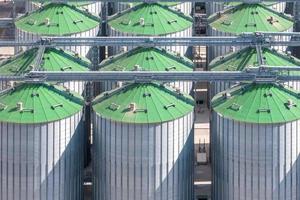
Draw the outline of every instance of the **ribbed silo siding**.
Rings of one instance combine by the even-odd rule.
[[[182,199],[191,200],[193,196],[193,135],[193,112],[188,115],[176,120],[159,124],[131,124],[115,122],[101,117],[97,114],[94,114],[94,128],[95,132],[94,139],[94,171],[95,175],[94,180],[94,200],[115,200],[119,199],[128,200],[164,199],[177,200]]]
[[[83,150],[83,129],[81,119],[82,113],[78,113],[68,118],[46,124],[27,125],[0,122],[1,170],[1,193],[0,199],[11,200],[21,199],[24,200],[46,200],[44,199],[53,200],[61,199],[66,200],[82,200],[82,180],[83,158],[82,154]]]
[[[70,89],[72,91],[77,93],[81,95],[82,94],[83,94],[85,87],[86,82],[78,81],[71,81],[73,82],[69,82],[59,83],[62,85],[66,88]]]
[[[286,3],[284,2],[280,2],[282,3],[277,3],[271,6],[270,8],[271,8],[277,11],[277,12],[284,13],[286,8]]]
[[[210,96],[212,99],[215,95],[228,89],[232,86],[237,84],[237,82],[231,82],[219,81],[215,81],[217,82],[212,82],[210,85]]]
[[[192,27],[189,28],[184,30],[176,33],[170,34],[161,37],[169,37],[173,38],[178,37],[191,37],[192,35]],[[184,55],[187,53],[188,46],[163,46],[162,48],[178,53],[183,56]],[[129,33],[125,33],[118,31],[111,27],[109,27],[109,35],[114,37],[127,36],[137,36]],[[121,45],[117,47],[112,47],[109,53],[111,54],[109,55],[114,55],[120,53],[122,49]],[[134,46],[129,46],[124,48],[128,51],[136,47]]]
[[[30,1],[26,1],[25,6],[25,8],[26,12],[30,12],[35,10],[39,8],[40,8],[40,7],[39,3]]]
[[[178,10],[186,15],[190,16],[192,12],[192,3],[190,2],[184,2],[186,3],[181,3],[175,6],[169,7],[174,9],[177,10]]]
[[[289,36],[274,36],[274,40],[277,41],[290,41],[291,39],[291,37]],[[281,52],[285,52],[287,48],[287,46],[274,46],[271,48],[273,48],[278,51]],[[293,27],[292,27],[286,31],[283,32],[293,32]]]
[[[10,82],[6,81],[0,81],[0,91],[6,89],[11,86]]]
[[[223,200],[229,199],[232,200],[251,200],[265,199],[276,200],[299,199],[300,195],[298,191],[300,181],[299,170],[300,163],[298,159],[300,150],[299,121],[290,122],[285,124],[279,124],[263,125],[244,123],[222,118],[214,112],[213,120],[214,127],[212,135],[213,149],[213,191],[214,199]]]
[[[87,10],[91,13],[96,14],[96,16],[99,16],[101,12],[101,2],[95,2],[81,7],[78,7],[86,10]]]
[[[17,29],[17,35],[20,37],[16,37],[16,40],[20,42],[27,41],[36,41],[40,40],[41,36],[41,35],[34,34]],[[89,46],[63,46],[62,49],[71,51],[76,52],[80,55],[84,57],[88,57],[91,47]],[[72,37],[77,37],[75,38],[84,37],[92,37],[97,36],[99,29],[99,27],[96,27],[92,29],[87,31],[71,35],[69,36]],[[28,46],[27,48],[24,49],[28,49]]]
[[[217,12],[222,11],[224,8],[224,3],[218,2],[213,2],[211,3],[206,3],[206,12],[207,16],[209,16],[216,13]]]

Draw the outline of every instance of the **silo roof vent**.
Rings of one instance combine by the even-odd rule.
[[[119,109],[120,107],[121,106],[115,103],[111,103],[109,107],[110,110],[115,111]]]
[[[293,101],[292,99],[288,99],[286,103],[285,104],[285,105],[287,109],[291,109],[293,107],[297,107],[297,106]]]

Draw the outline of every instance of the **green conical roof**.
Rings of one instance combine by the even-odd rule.
[[[93,1],[72,1],[74,2],[69,2],[66,4],[71,5],[77,6],[79,7],[88,5],[94,3]],[[50,0],[31,0],[31,1],[44,4],[44,3],[48,3],[52,1]]]
[[[215,112],[216,112],[225,118],[232,119],[238,121],[249,123],[269,124],[276,123],[284,123],[300,119],[300,97],[298,93],[287,88],[285,88],[281,85],[273,84],[258,84],[252,83],[252,84],[237,86],[226,91],[227,93],[227,97],[225,97],[224,93],[219,94],[213,98],[212,102],[212,106]]]
[[[193,99],[189,96],[177,93],[172,90],[154,83],[135,83],[116,90],[110,94],[101,96],[95,100],[93,107],[94,111],[102,117],[116,121],[127,123],[141,123],[139,124],[159,123],[174,120],[184,116],[193,111],[193,105],[194,107]],[[135,103],[137,111],[135,113],[128,108],[131,103]]]
[[[149,48],[139,47],[132,50],[110,58],[101,63],[99,67],[100,70],[109,71],[129,71],[136,70],[135,66],[141,68],[138,70],[153,71],[193,71],[193,63],[185,57],[177,56],[165,50],[152,47]]]
[[[73,93],[68,93],[64,91],[60,88],[56,87],[46,84],[36,84],[26,83],[16,87],[14,90],[9,92],[0,94],[0,122],[17,123],[23,124],[27,123],[28,124],[45,123],[55,121],[69,117],[77,113],[81,110],[83,105],[83,101],[80,96]],[[23,105],[23,111],[17,110],[17,105],[20,101]]]
[[[90,62],[86,59],[82,57],[75,56],[73,53],[66,51],[54,48],[46,47],[42,59],[42,64],[39,69],[45,71],[87,71],[89,66],[90,66]],[[38,48],[33,48],[26,51],[4,61],[0,63],[0,74],[5,75],[17,75],[24,74],[32,70],[32,66],[35,64],[38,53]]]
[[[161,5],[157,3],[153,3],[149,4],[147,3],[143,3],[139,5],[125,11],[112,17],[107,23],[114,29],[120,32],[129,33],[137,35],[150,35],[154,36],[159,35],[164,35],[182,31],[192,26],[192,18],[171,9],[166,6]],[[142,17],[144,20],[144,25],[140,22]]]
[[[16,27],[24,31],[40,35],[47,36],[58,36],[71,35],[77,33],[84,32],[99,26],[100,19],[94,16],[89,13],[76,8],[76,7],[61,3],[49,3],[39,9],[21,17],[15,22]]]
[[[258,60],[257,56],[258,57],[256,48],[252,47],[247,47],[239,51],[228,54],[227,55],[215,58],[209,65],[209,69],[213,71],[241,71],[250,67],[254,67],[259,66]],[[300,66],[300,60],[294,57],[284,54],[280,53],[275,50],[272,50],[268,48],[262,48],[262,56],[264,61],[264,65],[271,66]]]
[[[278,4],[278,2],[270,1],[266,2],[259,3],[262,5],[265,6],[272,6],[276,4]],[[237,6],[244,3],[240,2],[228,2],[230,3],[225,3],[226,5],[231,6]]]
[[[221,14],[217,13],[209,17],[208,21],[210,26],[219,31],[231,33],[235,34],[239,34],[245,32],[254,32],[258,31],[269,32],[282,32],[287,30],[293,26],[293,20],[285,15],[277,12],[271,9],[266,7],[259,4],[242,4],[235,7],[227,9]]]

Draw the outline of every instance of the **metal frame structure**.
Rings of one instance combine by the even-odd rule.
[[[107,2],[120,2],[116,0],[102,0],[103,3],[101,17],[102,15],[101,32],[102,37],[77,38],[65,37],[44,37],[40,40],[35,42],[17,42],[13,40],[0,40],[0,47],[15,46],[25,46],[40,47],[39,52],[34,64],[32,72],[21,76],[0,76],[0,80],[31,81],[68,81],[72,80],[95,81],[113,81],[117,80],[124,81],[173,81],[177,80],[194,81],[264,81],[268,82],[282,80],[300,80],[299,76],[284,76],[277,72],[284,69],[289,71],[291,67],[269,67],[266,71],[263,65],[264,64],[261,53],[261,47],[280,46],[300,46],[300,32],[293,32],[289,33],[285,32],[280,33],[276,32],[272,33],[268,32],[245,33],[238,36],[226,37],[196,37],[176,38],[154,37],[106,37],[107,19]],[[37,70],[42,61],[41,56],[43,54],[45,47],[52,46],[73,46],[78,46],[82,45],[87,46],[175,46],[196,46],[200,45],[207,46],[254,46],[258,51],[258,63],[262,66],[256,69],[244,72],[205,72],[201,71],[193,72],[182,72],[178,73],[172,72],[101,72],[66,72],[62,73],[50,72],[41,72]],[[275,41],[273,36],[288,36],[293,37],[293,41]],[[13,19],[1,19],[0,24],[7,25]],[[255,3],[263,2],[260,0],[241,0],[242,2]],[[212,2],[209,0],[189,0],[189,2]],[[233,2],[236,0],[214,0],[214,2]],[[97,64],[98,59],[93,59],[94,70]],[[123,2],[138,2],[138,0],[123,0]],[[94,57],[99,57],[97,50],[94,50]],[[66,0],[55,0],[51,2],[66,2]],[[153,0],[145,0],[142,2],[157,2]],[[290,0],[278,0],[278,2],[286,2]],[[26,0],[14,0],[14,2],[21,2]],[[79,0],[68,0],[68,2]],[[293,2],[300,2],[300,0],[296,0]],[[160,0],[164,2],[169,0]],[[100,0],[92,0],[96,2]],[[179,0],[174,1],[185,2]]]

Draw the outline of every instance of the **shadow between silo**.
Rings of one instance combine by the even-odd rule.
[[[179,153],[178,158],[174,163],[170,163],[174,166],[170,170],[166,169],[168,171],[165,177],[162,177],[162,173],[160,170],[160,175],[161,181],[158,187],[156,188],[154,193],[150,193],[148,199],[165,200],[192,200],[194,197],[193,189],[194,179],[194,127],[190,132],[190,133],[182,149]]]
[[[83,122],[82,118],[80,122],[77,126],[75,132],[69,142],[64,151],[57,162],[53,164],[53,168],[49,173],[45,172],[47,175],[41,184],[37,193],[39,197],[36,197],[36,199],[47,200],[83,200],[83,184],[84,150],[84,130]],[[47,169],[48,165],[44,168]],[[38,171],[38,168],[34,169]],[[75,171],[70,170],[71,168]],[[40,171],[36,173],[41,173]]]

